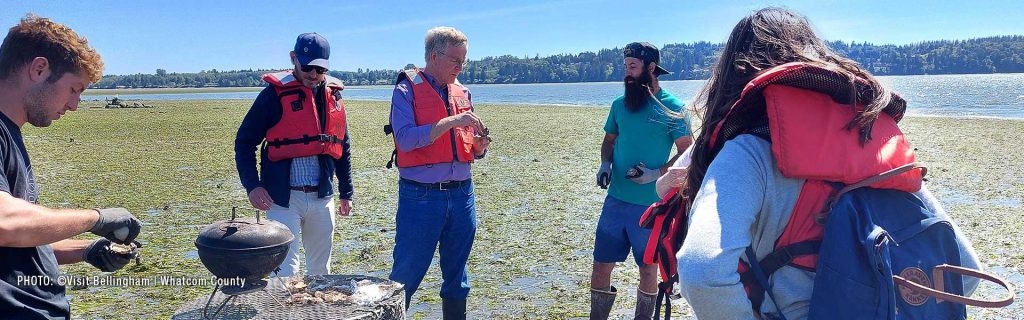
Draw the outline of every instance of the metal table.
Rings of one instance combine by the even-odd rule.
[[[295,304],[288,302],[290,295],[283,285],[283,279],[272,278],[265,289],[249,293],[238,295],[217,314],[215,319],[375,319],[405,319],[404,289],[393,290],[389,296],[374,304],[362,306],[350,303],[339,303]],[[205,295],[187,303],[176,310],[172,319],[177,320],[204,319],[204,309],[210,296]],[[389,280],[359,275],[326,275],[334,279],[344,280],[353,279],[357,281],[364,279],[370,280],[375,284],[391,283]],[[208,314],[212,315],[219,304],[229,297],[218,290],[211,301]]]

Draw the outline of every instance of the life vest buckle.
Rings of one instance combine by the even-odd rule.
[[[335,143],[339,143],[342,141],[336,137],[337,136],[326,134],[318,134],[315,140],[320,142]]]

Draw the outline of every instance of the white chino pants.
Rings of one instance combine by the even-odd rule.
[[[330,274],[331,253],[334,227],[337,208],[333,196],[322,198],[317,198],[317,192],[307,192],[292,190],[290,196],[289,207],[285,208],[274,204],[267,213],[267,217],[285,225],[295,237],[289,248],[287,256],[280,268],[280,276],[291,276],[297,273],[300,267],[299,254],[300,239],[305,252],[306,268],[306,275]]]

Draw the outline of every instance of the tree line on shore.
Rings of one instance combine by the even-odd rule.
[[[1024,35],[1014,35],[962,40],[941,40],[902,45],[882,45],[837,41],[828,43],[835,51],[856,61],[875,75],[910,75],[1020,73],[1024,72]],[[547,83],[620,81],[624,75],[621,48],[613,48],[590,52],[546,56],[520,57],[506,55],[469,61],[460,76],[460,81],[467,84],[490,83]],[[245,70],[219,71],[215,69],[196,73],[170,73],[158,68],[154,74],[108,75],[91,87],[96,88],[218,87],[255,87],[265,85],[259,76],[271,70]],[[661,48],[661,65],[674,74],[661,76],[661,80],[685,80],[706,79],[722,43],[696,42],[694,43],[668,44]],[[330,75],[339,78],[349,85],[392,85],[399,70],[360,70],[354,71],[330,71]]]

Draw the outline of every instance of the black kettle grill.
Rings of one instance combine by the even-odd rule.
[[[294,237],[288,228],[280,222],[267,219],[261,219],[258,211],[255,218],[237,218],[236,208],[232,208],[232,220],[223,220],[211,224],[202,230],[195,241],[199,257],[204,266],[215,276],[220,279],[244,279],[241,285],[227,285],[223,286],[218,282],[204,309],[204,318],[211,302],[218,289],[228,296],[214,314],[214,317],[235,296],[260,290],[266,287],[267,283],[263,278],[278,270],[287,255],[289,247]]]

